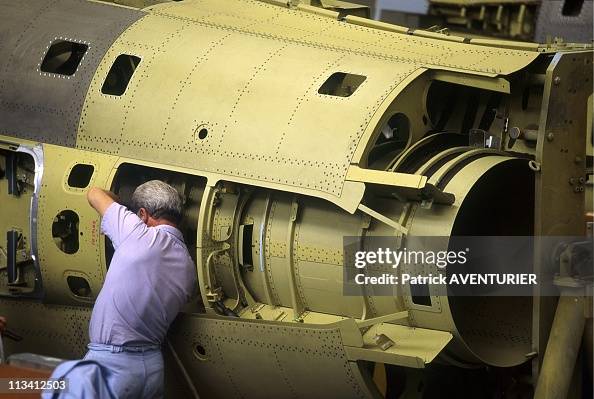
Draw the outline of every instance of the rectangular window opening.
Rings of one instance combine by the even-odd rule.
[[[562,10],[562,15],[565,16],[578,16],[582,13],[581,12],[584,2],[584,0],[565,0]]]
[[[340,72],[336,72],[331,75],[322,85],[317,92],[320,94],[343,97],[348,97],[352,95],[362,83],[366,80],[365,76]]]
[[[429,288],[428,284],[411,284],[410,286],[412,301],[414,304],[426,306],[432,306]]]
[[[88,48],[89,47],[85,44],[62,40],[60,40],[51,44],[44,58],[40,67],[41,71],[44,72],[69,76],[74,75]]]
[[[119,197],[121,203],[133,211],[138,211],[133,208],[132,196],[137,187],[151,180],[160,180],[174,186],[182,198],[183,205],[182,220],[177,228],[182,232],[186,246],[190,249],[197,247],[197,224],[202,198],[206,184],[206,178],[170,170],[157,168],[131,163],[123,163],[117,166],[117,171],[110,185],[110,190]],[[105,235],[105,264],[108,269],[114,253],[114,247]],[[196,261],[197,250],[190,250],[190,256]]]
[[[69,174],[68,179],[68,186],[74,188],[86,188],[89,184],[91,179],[94,172],[94,166],[87,164],[76,164],[72,169]]]
[[[133,75],[141,60],[138,56],[122,54],[117,57],[109,71],[102,87],[101,92],[108,95],[120,96],[124,94]]]
[[[240,226],[240,236],[241,238],[239,251],[240,260],[239,258],[239,263],[244,269],[251,270],[253,267],[252,247],[253,231],[253,224],[245,224]]]

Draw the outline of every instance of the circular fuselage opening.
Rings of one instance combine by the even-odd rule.
[[[526,360],[525,354],[531,352],[532,297],[528,295],[520,296],[510,296],[481,292],[457,294],[450,291],[448,300],[454,322],[462,340],[474,355],[486,363],[497,366],[510,366],[522,363]],[[526,160],[516,159],[500,163],[491,168],[476,182],[462,202],[451,232],[452,237],[504,237],[517,236],[519,241],[522,237],[532,236],[534,221],[534,173],[528,168]],[[504,256],[505,247],[494,245],[478,256],[471,255],[468,262],[461,268],[455,268],[454,273],[481,273],[485,268],[485,258],[498,263]],[[455,239],[450,248],[455,250],[457,245]],[[532,259],[528,261],[530,268]]]

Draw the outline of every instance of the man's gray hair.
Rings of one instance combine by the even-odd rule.
[[[137,187],[132,195],[131,204],[132,210],[137,213],[140,208],[145,208],[149,215],[156,219],[163,218],[177,224],[181,221],[182,213],[182,201],[180,196],[176,189],[163,181],[157,180],[151,180]]]

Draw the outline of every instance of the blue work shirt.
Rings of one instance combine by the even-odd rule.
[[[167,225],[149,227],[136,215],[120,204],[114,203],[106,210],[101,223],[101,231],[110,238],[115,250],[104,284],[95,303],[90,321],[89,334],[91,343],[118,345],[161,344],[170,325],[180,310],[189,300],[195,291],[196,283],[196,269],[183,240],[182,234],[177,228]]]

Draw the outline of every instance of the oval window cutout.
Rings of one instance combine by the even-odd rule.
[[[205,349],[201,344],[197,343],[196,343],[194,347],[194,349],[193,353],[196,358],[201,361],[205,361],[208,360],[207,354]]]
[[[89,184],[93,175],[94,171],[94,166],[87,164],[76,164],[72,169],[69,174],[67,183],[69,187],[76,188],[86,188]]]
[[[91,299],[91,289],[89,284],[87,280],[82,277],[69,275],[67,278],[67,283],[70,290],[73,295],[79,297]]]
[[[77,252],[79,248],[79,217],[74,211],[68,210],[63,210],[54,219],[52,226],[52,236],[57,247],[63,252],[67,254],[73,254]]]

